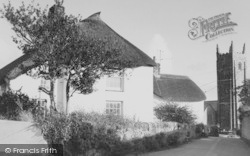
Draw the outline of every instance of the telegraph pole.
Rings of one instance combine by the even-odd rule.
[[[234,63],[234,116],[235,120],[234,125],[235,123],[235,129],[238,129],[238,124],[237,109],[237,95],[236,80],[236,74],[235,65],[235,61]]]
[[[232,101],[233,103],[232,96],[232,84],[231,86],[232,82],[231,83],[232,79],[230,79],[230,128],[232,132],[233,128],[233,109],[232,108],[233,104]]]

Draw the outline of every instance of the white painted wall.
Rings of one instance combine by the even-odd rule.
[[[124,83],[124,92],[114,91],[106,91],[106,77],[99,80],[94,86],[95,90],[94,92],[88,95],[76,94],[70,99],[69,112],[77,110],[82,110],[87,112],[96,111],[101,113],[105,113],[106,100],[123,101],[123,115],[130,118],[143,121],[153,121],[154,116],[153,113],[153,105],[154,107],[153,98],[153,67],[138,67],[138,68],[126,70],[125,74]]]
[[[187,106],[197,118],[197,119],[194,121],[198,123],[202,123],[206,124],[206,116],[204,110],[204,101],[199,101],[201,102],[175,102],[177,105],[182,106]],[[165,104],[164,100],[159,97],[155,95],[154,96],[154,104],[156,107],[160,105]]]
[[[94,86],[95,90],[92,94],[86,95],[76,93],[70,99],[68,108],[69,112],[80,110],[88,112],[94,111],[102,113],[105,113],[106,100],[123,101],[123,115],[130,118],[143,121],[153,121],[154,117],[153,109],[154,105],[153,98],[153,67],[137,67],[139,68],[130,69],[126,70],[125,74],[124,83],[124,92],[110,91],[106,91],[106,77],[104,77],[97,82]],[[17,90],[22,87],[22,92],[28,94],[30,98],[39,98],[47,99],[48,103],[47,108],[50,101],[48,96],[42,92],[38,93],[38,88],[41,83],[41,79],[34,79],[26,75],[22,75],[16,79],[11,81],[10,85],[12,89]],[[65,84],[60,80],[58,80],[55,86],[55,91],[56,95],[55,99],[57,100],[58,104],[63,103],[62,97],[63,97],[65,90],[63,90]],[[61,110],[65,108],[61,107],[58,109]]]
[[[195,121],[198,123],[204,123],[205,125],[205,118],[204,105],[204,101],[199,101],[201,102],[176,102],[181,106],[187,106],[192,111],[195,116],[196,114],[197,119]]]
[[[33,123],[21,121],[4,120],[0,120],[0,144],[45,144],[47,148],[47,143],[44,139],[41,132]],[[1,145],[0,148],[0,152],[2,152],[4,150],[1,146],[3,146],[4,145]]]
[[[106,100],[123,101],[123,115],[130,118],[143,121],[152,121],[156,120],[154,115],[153,108],[163,102],[160,98],[153,95],[153,67],[139,67],[134,69],[130,69],[126,71],[124,83],[124,92],[106,91],[106,77],[99,80],[94,86],[95,91],[89,95],[85,95],[76,93],[74,95],[69,102],[69,112],[80,110],[88,112],[94,111],[102,113],[105,113]],[[41,93],[38,92],[38,88],[41,82],[41,79],[34,79],[25,75],[23,75],[10,82],[10,87],[15,90],[21,89],[19,88],[22,87],[22,91],[30,96],[30,98],[38,98],[47,99],[48,103],[47,108],[50,102],[49,96],[41,92]],[[183,103],[178,103],[182,106],[187,105],[193,112],[197,117],[196,123],[205,122],[205,118],[204,105],[202,100],[201,102]],[[62,94],[62,83],[58,82],[55,86],[55,94],[55,99],[60,100],[59,96],[61,90]]]
[[[10,81],[10,88],[13,90],[19,90],[21,87],[21,92],[28,95],[30,98],[39,99],[46,99],[47,101],[47,108],[49,108],[50,102],[49,96],[41,91],[40,90],[40,93],[38,89],[41,84],[41,79],[35,79],[31,77],[24,74],[15,79]]]
[[[39,96],[38,88],[40,84],[40,79],[34,79],[24,74],[25,75],[22,75],[13,80],[10,81],[10,88],[14,90],[19,90],[21,87],[21,92],[29,95],[30,98],[38,98]]]

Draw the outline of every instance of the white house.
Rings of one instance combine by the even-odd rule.
[[[121,58],[130,60],[134,62],[134,68],[124,69],[124,76],[115,75],[110,77],[106,76],[100,79],[94,86],[95,90],[93,93],[88,95],[76,94],[70,99],[68,107],[66,106],[65,87],[65,81],[63,78],[57,80],[55,89],[56,101],[58,110],[70,112],[78,110],[83,110],[87,112],[96,111],[102,113],[112,113],[129,117],[137,120],[146,121],[153,121],[153,109],[154,105],[153,100],[153,67],[155,63],[151,58],[128,41],[119,35],[103,22],[99,17],[100,13],[97,13],[79,23],[82,31],[87,31],[92,33],[90,37],[92,36],[100,38],[105,37],[113,38],[122,44],[124,48],[121,55]],[[27,93],[31,98],[46,99],[49,106],[49,97],[40,91],[38,91],[39,86],[48,87],[49,83],[44,80],[36,80],[22,74],[34,67],[34,64],[31,57],[27,55],[23,55],[0,70],[1,91],[6,91],[10,87],[16,90],[22,88],[22,92]],[[18,77],[19,75],[23,76]]]
[[[168,103],[170,101],[175,103],[179,105],[180,106],[187,106],[197,118],[196,121],[198,123],[204,123],[205,117],[204,111],[204,107],[203,103],[206,98],[206,97],[203,91],[187,76],[179,75],[175,75],[170,72],[172,71],[168,71],[166,67],[167,63],[165,63],[172,60],[167,59],[164,57],[164,53],[169,53],[168,51],[162,50],[157,50],[154,59],[157,65],[154,68],[154,82],[153,80],[154,88],[154,100],[155,106],[156,106]],[[161,54],[157,56],[157,53]]]
[[[154,117],[153,112],[154,103],[153,102],[153,68],[151,67],[144,66],[131,69],[127,69],[124,76],[114,76],[110,77],[106,76],[99,80],[95,85],[95,90],[92,94],[88,95],[76,94],[70,99],[69,112],[77,110],[83,110],[88,112],[95,111],[102,113],[111,113],[128,117],[136,120],[145,121],[153,121]]]
[[[204,122],[204,107],[203,103],[206,98],[205,94],[203,92],[190,78],[186,76],[176,75],[164,74],[160,74],[160,75],[156,77],[155,75],[154,80],[154,101],[156,106],[158,105],[165,104],[167,100],[168,101],[172,101],[180,106],[187,106],[193,113],[197,117],[196,122],[199,123]]]
[[[70,112],[78,110],[82,110],[88,112],[95,111],[108,114],[112,113],[128,117],[136,120],[145,121],[153,121],[155,118],[153,109],[159,101],[164,101],[170,98],[177,102],[181,102],[185,104],[192,102],[191,106],[195,112],[199,112],[200,105],[195,103],[205,99],[205,95],[194,82],[187,77],[184,76],[155,74],[153,68],[156,64],[151,58],[117,33],[104,23],[99,17],[100,13],[97,13],[79,23],[82,32],[90,32],[90,37],[107,38],[114,39],[109,42],[120,42],[124,48],[122,51],[121,58],[134,62],[134,68],[128,68],[124,70],[124,75],[122,76],[114,75],[110,77],[106,76],[103,77],[94,85],[95,91],[89,95],[75,94],[71,99],[70,97],[69,105],[66,105],[66,91],[64,78],[58,79],[56,83],[55,94],[57,109],[64,112]],[[22,74],[35,66],[31,56],[27,55],[23,55],[0,70],[0,93],[7,90],[10,87],[15,90],[22,88],[22,92],[27,93],[31,98],[46,99],[49,106],[49,97],[40,91],[38,91],[39,86],[48,87],[48,82],[40,79],[36,80]]]

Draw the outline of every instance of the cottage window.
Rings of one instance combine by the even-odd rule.
[[[49,80],[46,80],[42,78],[41,81],[41,85],[39,86],[47,89],[49,89]]]
[[[123,104],[122,101],[106,101],[106,114],[121,115],[123,114],[123,106],[122,108]]]
[[[106,82],[106,90],[109,91],[124,91],[124,77],[122,76],[115,76],[111,77],[107,77]]]

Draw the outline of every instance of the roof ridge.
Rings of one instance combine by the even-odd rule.
[[[189,77],[185,75],[181,75],[169,74],[160,74],[160,78],[165,78],[163,77],[170,78],[176,78],[174,79],[178,78],[183,79],[183,78],[187,79],[191,79]]]
[[[100,16],[101,12],[96,12],[98,13],[95,13],[89,16],[87,19],[98,20],[100,20]]]

